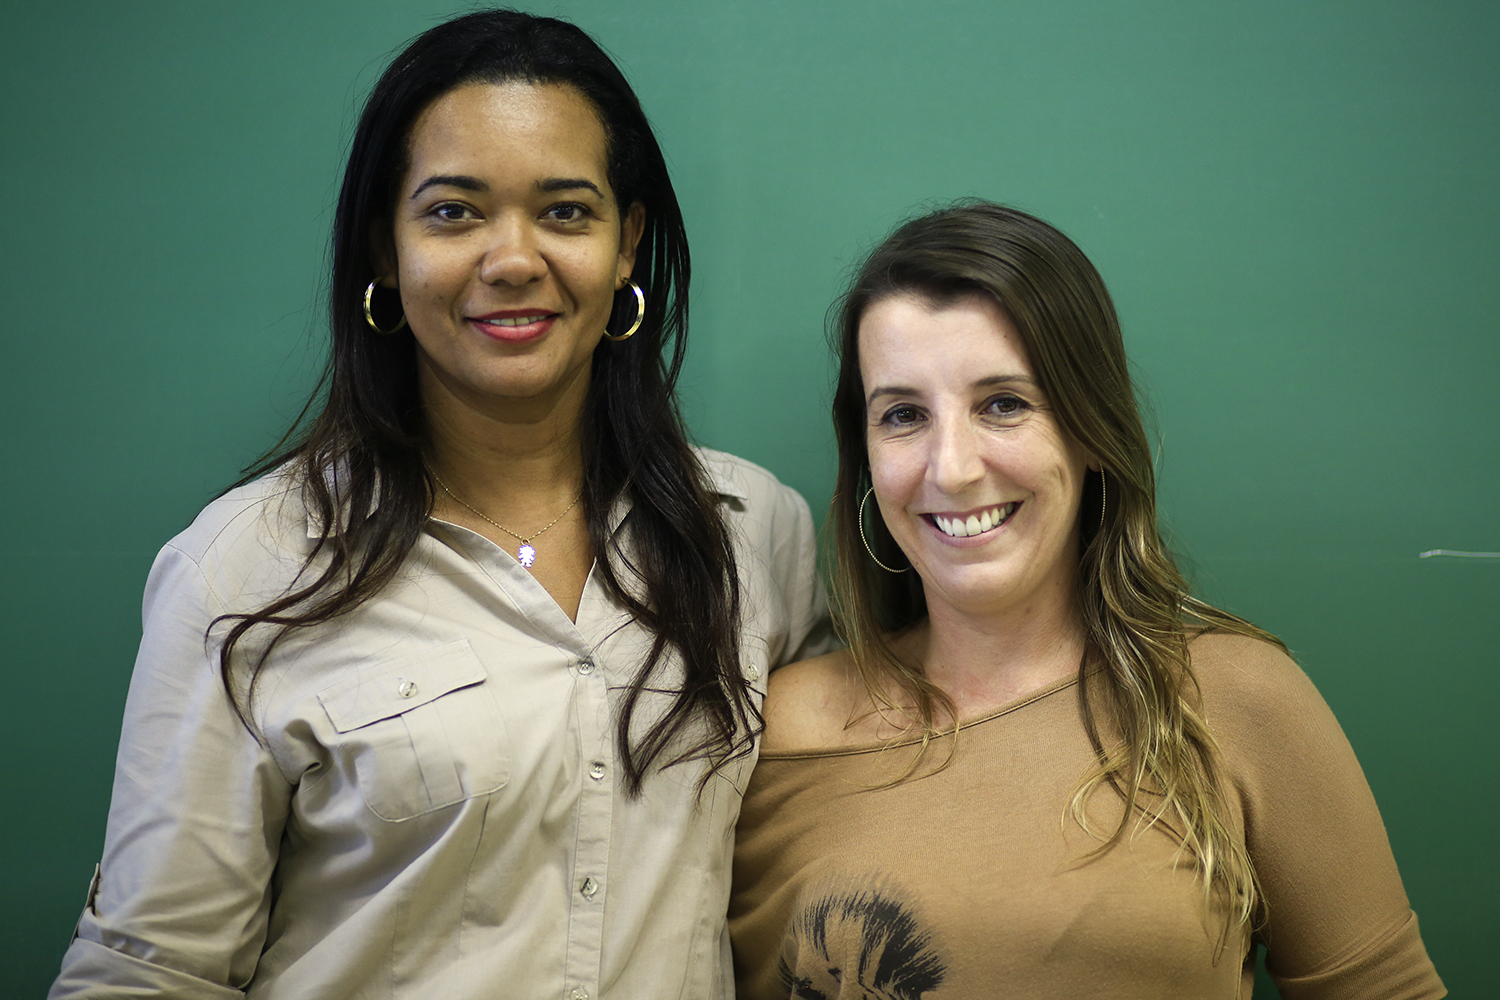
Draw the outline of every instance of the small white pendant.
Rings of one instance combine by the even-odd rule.
[[[536,551],[530,543],[522,543],[518,550],[517,555],[519,563],[525,568],[529,568],[534,564],[536,557]]]

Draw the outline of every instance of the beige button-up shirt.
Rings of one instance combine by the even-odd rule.
[[[183,998],[516,998],[649,1000],[733,996],[725,922],[734,826],[752,759],[738,760],[697,794],[703,764],[683,765],[650,775],[641,798],[629,798],[618,780],[614,740],[617,693],[632,681],[650,640],[590,577],[574,623],[509,553],[467,529],[432,520],[389,592],[331,624],[294,633],[275,649],[258,681],[252,712],[260,742],[234,717],[205,630],[215,616],[260,605],[286,587],[317,535],[303,507],[273,476],[217,499],[158,555],[145,592],[143,641],[129,692],[102,865],[52,997],[116,997],[128,991]],[[825,645],[824,605],[815,574],[813,529],[804,501],[760,468],[717,452],[702,453],[735,534],[746,609],[741,647],[744,675],[762,692],[769,669]],[[669,702],[657,695],[642,703],[647,717]]]

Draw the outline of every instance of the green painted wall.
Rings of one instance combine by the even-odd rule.
[[[1118,299],[1129,345],[1159,429],[1163,503],[1172,537],[1204,593],[1286,638],[1341,718],[1374,786],[1432,955],[1456,995],[1481,995],[1495,936],[1496,855],[1481,846],[1499,825],[1489,764],[1500,749],[1491,709],[1500,699],[1500,562],[1416,559],[1426,548],[1500,550],[1493,508],[1500,493],[1499,332],[1500,7],[1490,3],[1121,2],[614,2],[548,6],[596,33],[636,82],[674,167],[695,247],[693,349],[683,397],[698,438],[766,464],[822,507],[832,480],[823,315],[856,255],[915,205],[970,194],[1011,202],[1061,225],[1091,253]],[[0,526],[1,758],[10,764],[0,851],[0,936],[10,943],[0,993],[39,996],[55,970],[101,844],[118,723],[138,632],[139,592],[154,551],[288,423],[320,362],[324,248],[342,153],[359,100],[393,49],[450,10],[423,0],[111,3],[21,0],[0,12],[0,328],[6,363],[0,407],[6,457]]]

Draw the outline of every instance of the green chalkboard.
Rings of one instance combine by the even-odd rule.
[[[857,255],[911,209],[971,194],[1013,203],[1060,225],[1092,255],[1116,296],[1139,379],[1155,417],[1166,526],[1202,593],[1285,637],[1333,706],[1368,770],[1432,956],[1455,995],[1482,995],[1497,932],[1493,895],[1500,863],[1483,845],[1500,819],[1485,792],[1500,744],[1491,711],[1500,696],[1500,560],[1417,557],[1425,549],[1498,550],[1500,286],[1500,6],[1485,2],[949,2],[732,0],[716,4],[563,2],[547,7],[590,29],[621,61],[658,128],[679,188],[695,249],[694,320],[683,402],[698,439],[765,464],[822,508],[832,485],[824,313]],[[321,363],[324,254],[341,159],[360,99],[393,49],[452,10],[423,0],[93,3],[20,1],[0,11],[0,318],[6,363],[0,413],[5,441],[0,758],[10,763],[0,866],[0,936],[10,943],[0,994],[40,996],[57,967],[101,844],[120,714],[138,633],[139,593],[154,551],[290,421]]]

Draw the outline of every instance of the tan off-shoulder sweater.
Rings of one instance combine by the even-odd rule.
[[[1221,904],[1208,904],[1188,862],[1165,830],[1148,829],[1090,862],[1082,859],[1097,844],[1064,814],[1071,795],[1094,761],[1080,721],[1076,682],[1058,683],[962,727],[947,768],[948,743],[932,745],[916,777],[882,789],[910,760],[912,745],[763,753],[745,796],[738,829],[730,919],[740,1000],[950,1000],[1249,998],[1255,940],[1267,947],[1267,965],[1287,1000],[1405,1000],[1446,995],[1423,946],[1369,788],[1342,731],[1311,682],[1291,660],[1269,645],[1237,637],[1209,636],[1191,646],[1205,717],[1219,745],[1235,832],[1247,846],[1265,893],[1265,920],[1258,932],[1236,927],[1220,949],[1225,917]],[[1107,790],[1094,796],[1091,815],[1109,831],[1120,816],[1119,798]]]

